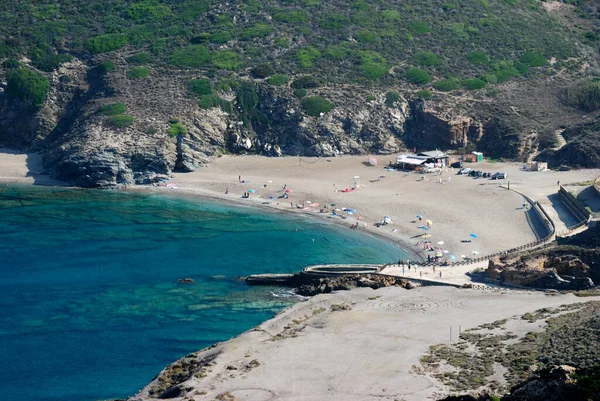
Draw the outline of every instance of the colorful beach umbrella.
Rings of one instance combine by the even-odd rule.
[[[477,238],[477,235],[475,233],[471,233],[470,236],[473,238]]]

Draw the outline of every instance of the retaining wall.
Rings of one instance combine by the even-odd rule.
[[[590,217],[590,212],[579,202],[575,196],[568,191],[561,185],[558,193],[560,197],[563,201],[569,210],[577,217],[580,222],[574,226],[579,226],[587,222]],[[574,227],[569,227],[569,229],[576,228]]]

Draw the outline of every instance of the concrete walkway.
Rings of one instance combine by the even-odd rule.
[[[467,274],[477,269],[487,269],[488,265],[488,260],[483,261],[467,265],[435,266],[435,273],[432,267],[422,267],[411,264],[410,271],[406,265],[403,267],[397,264],[387,266],[379,273],[411,279],[419,279],[428,281],[439,284],[446,284],[461,285],[473,282]]]

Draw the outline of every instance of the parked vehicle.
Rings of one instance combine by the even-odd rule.
[[[468,175],[472,170],[469,168],[463,168],[459,170],[457,174],[460,175]]]
[[[460,162],[455,162],[450,165],[450,167],[455,168],[461,168],[462,170],[463,166],[463,162],[462,162],[458,161]]]
[[[507,177],[507,173],[505,172],[496,172],[498,173],[494,173],[491,177],[491,179],[495,180],[498,179],[506,179]]]

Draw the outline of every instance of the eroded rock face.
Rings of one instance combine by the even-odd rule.
[[[573,255],[554,256],[550,257],[542,255],[534,258],[528,258],[521,256],[512,256],[501,258],[497,256],[490,259],[487,271],[490,278],[497,281],[514,285],[524,286],[533,288],[567,290],[579,290],[591,288],[595,285],[590,276],[590,267]]]
[[[287,155],[322,156],[354,155],[371,153],[386,155],[407,151],[405,144],[422,149],[445,148],[454,149],[481,142],[489,127],[466,112],[457,112],[451,102],[426,102],[401,98],[391,107],[385,104],[385,90],[354,86],[335,86],[312,89],[310,95],[328,98],[336,108],[319,116],[308,116],[289,87],[274,87],[262,82],[254,82],[258,99],[253,117],[244,116],[237,104],[235,92],[219,92],[220,97],[233,103],[228,113],[219,108],[201,109],[197,98],[187,93],[187,83],[198,76],[198,72],[162,70],[156,66],[148,79],[129,79],[126,74],[128,68],[125,61],[116,61],[116,69],[107,75],[101,75],[77,58],[48,76],[51,82],[51,91],[45,106],[38,110],[8,99],[0,90],[0,145],[42,151],[45,169],[57,178],[87,187],[97,187],[149,183],[168,176],[173,171],[189,172],[200,168],[216,155],[225,151],[244,154],[257,154],[274,157]],[[127,113],[136,119],[131,126],[118,128],[110,124],[110,117],[99,113],[100,106],[116,102],[124,103]],[[187,135],[171,138],[168,132],[172,119],[177,119],[187,129]],[[103,61],[100,54],[91,64]]]

